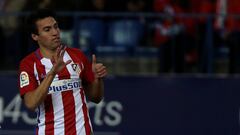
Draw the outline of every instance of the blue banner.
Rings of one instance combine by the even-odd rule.
[[[110,77],[105,79],[105,99],[98,105],[88,102],[92,124],[96,135],[148,135],[152,134],[157,135],[238,135],[239,127],[239,101],[240,79],[228,77],[226,78],[213,77],[179,76],[162,76],[158,77]],[[17,75],[0,75],[0,84],[1,88],[0,101],[0,135],[7,134],[7,135],[20,134],[26,135],[29,134],[33,134],[36,126],[35,113],[27,111],[19,96],[17,84]]]

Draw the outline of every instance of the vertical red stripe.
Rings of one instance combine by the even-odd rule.
[[[76,123],[75,106],[73,94],[73,91],[64,91],[63,93],[62,91],[62,95],[64,110],[64,121],[65,135],[76,135]]]
[[[88,109],[86,103],[85,102],[85,98],[84,93],[82,88],[80,91],[80,93],[83,105],[82,108],[83,111],[85,124],[84,123],[86,134],[86,135],[90,135],[91,133],[91,129],[89,121],[88,113]]]
[[[76,120],[75,107],[75,103],[73,95],[73,91],[72,90],[70,91],[66,91],[62,92],[62,96],[64,111],[64,121],[65,135],[76,135]],[[70,74],[67,69],[66,67],[63,69],[64,70],[60,72],[59,76],[59,80],[64,79],[68,79],[70,78]]]
[[[38,135],[39,128],[37,126],[36,131],[36,135]]]
[[[48,135],[54,135],[54,112],[53,114],[54,110],[53,109],[52,98],[51,93],[49,96],[48,94],[44,102],[45,112],[45,127],[46,125],[45,130],[45,134]]]

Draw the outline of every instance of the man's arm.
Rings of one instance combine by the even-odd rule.
[[[104,95],[104,87],[103,76],[104,78],[107,74],[107,71],[105,66],[101,63],[96,63],[96,56],[94,55],[92,55],[92,69],[94,73],[95,77],[95,80],[91,83],[85,84],[86,94],[89,100],[95,103],[99,103],[102,99]]]
[[[52,82],[55,76],[56,75],[52,72],[54,71],[50,71],[46,76],[45,78],[37,88],[33,91],[27,92],[24,96],[24,102],[27,108],[31,110],[35,110],[35,108],[43,102],[46,97],[48,93],[48,89]]]
[[[104,86],[103,79],[95,79],[94,82],[87,84],[86,85],[86,94],[89,100],[95,103],[99,103],[102,99],[104,95]]]
[[[35,110],[35,108],[41,104],[45,99],[48,93],[48,89],[52,82],[56,74],[64,68],[67,64],[71,63],[71,60],[69,60],[65,63],[63,60],[63,56],[66,48],[64,48],[61,46],[60,45],[57,49],[56,53],[54,55],[51,60],[53,61],[53,65],[52,69],[48,72],[46,76],[39,86],[34,90],[26,93],[24,96],[24,102],[27,108],[28,108],[31,110]]]

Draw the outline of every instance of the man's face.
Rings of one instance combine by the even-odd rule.
[[[60,30],[56,21],[53,17],[46,17],[46,18],[38,20],[36,23],[37,28],[38,32],[38,34],[32,34],[32,38],[36,41],[37,41],[40,47],[41,48],[51,50],[55,50],[60,44]]]

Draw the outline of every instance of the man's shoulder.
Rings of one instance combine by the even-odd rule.
[[[35,56],[34,52],[33,52],[29,54],[22,59],[20,63],[22,64],[23,63],[30,63],[34,61],[36,56]]]

